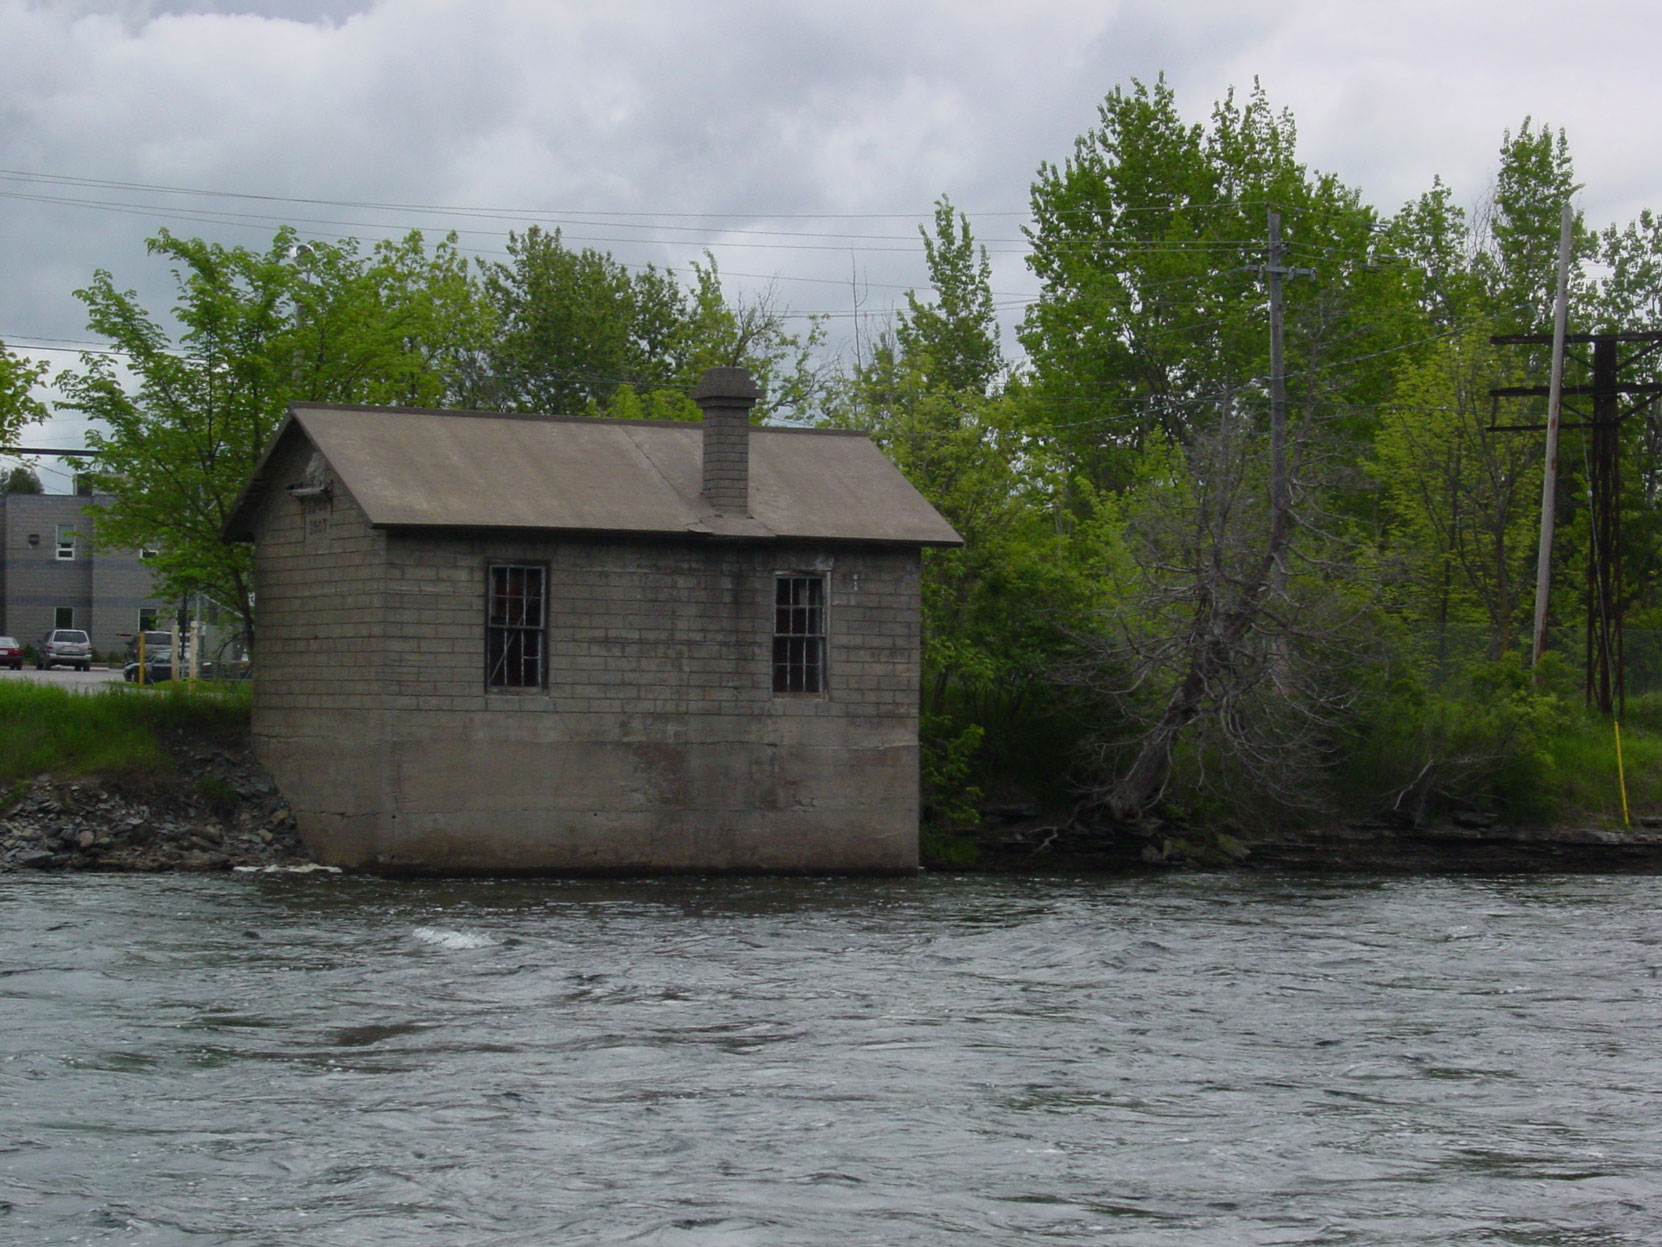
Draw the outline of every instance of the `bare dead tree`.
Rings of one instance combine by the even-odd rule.
[[[1162,801],[1182,739],[1198,785],[1242,783],[1285,806],[1308,807],[1319,802],[1319,776],[1352,699],[1354,684],[1340,670],[1359,661],[1356,625],[1369,600],[1351,589],[1357,566],[1349,543],[1305,483],[1312,475],[1314,420],[1302,420],[1294,444],[1294,487],[1272,495],[1267,485],[1264,439],[1237,405],[1231,404],[1213,427],[1170,455],[1169,477],[1145,487],[1126,530],[1141,584],[1115,629],[1081,641],[1084,656],[1070,673],[1073,681],[1114,700],[1137,730],[1133,738],[1097,741],[1101,767],[1088,796],[1118,821],[1134,822]]]

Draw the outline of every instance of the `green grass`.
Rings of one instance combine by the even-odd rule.
[[[8,787],[42,773],[58,776],[138,776],[171,774],[171,764],[157,740],[159,732],[173,730],[211,737],[235,734],[248,724],[250,699],[247,685],[189,687],[178,683],[150,689],[118,687],[85,692],[22,681],[0,682],[0,786]]]
[[[1622,789],[1619,780],[1613,724],[1596,716],[1590,716],[1545,746],[1545,786],[1557,797],[1559,818],[1569,821],[1586,821],[1616,825],[1622,821]],[[1645,727],[1634,727],[1624,724],[1621,733],[1622,769],[1625,779],[1628,805],[1633,817],[1656,814],[1662,807],[1662,734]]]

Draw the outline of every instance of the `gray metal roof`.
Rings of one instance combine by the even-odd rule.
[[[960,545],[960,537],[862,433],[757,427],[750,430],[750,518],[720,517],[701,495],[702,428],[694,423],[512,416],[420,410],[296,404],[264,455],[224,529],[231,539],[248,540],[279,448],[299,433],[317,448],[375,526],[574,531],[875,542],[933,546]]]

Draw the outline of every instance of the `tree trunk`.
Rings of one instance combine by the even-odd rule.
[[[1206,593],[1190,633],[1190,657],[1184,677],[1173,689],[1159,718],[1143,737],[1134,761],[1110,790],[1106,802],[1111,816],[1120,821],[1133,821],[1147,812],[1163,795],[1169,775],[1173,751],[1182,731],[1199,715],[1209,688],[1229,678],[1237,666],[1239,645],[1262,612],[1264,598],[1278,566],[1285,558],[1293,532],[1286,496],[1276,498],[1271,520],[1269,539],[1253,575],[1243,587],[1235,606],[1219,615],[1215,612],[1215,596]]]

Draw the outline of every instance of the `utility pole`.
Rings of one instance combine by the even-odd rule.
[[[1287,268],[1283,264],[1280,214],[1271,210],[1268,214],[1268,241],[1266,263],[1261,271],[1267,282],[1269,302],[1270,337],[1271,426],[1271,497],[1272,517],[1286,517],[1290,511],[1290,484],[1287,461],[1285,374],[1283,351],[1283,279],[1293,277],[1314,275],[1314,269]],[[1278,593],[1284,590],[1288,573],[1285,548],[1276,551],[1272,587]]]
[[[1620,593],[1622,546],[1620,522],[1620,422],[1662,395],[1662,383],[1622,382],[1622,372],[1662,348],[1662,332],[1564,333],[1564,347],[1592,346],[1591,359],[1579,360],[1591,373],[1591,384],[1559,385],[1559,404],[1570,398],[1590,398],[1591,407],[1578,422],[1559,422],[1560,427],[1588,430],[1587,449],[1590,536],[1586,592],[1585,697],[1604,714],[1625,714],[1625,657]],[[1550,387],[1519,386],[1490,389],[1496,413],[1502,397],[1551,397]],[[1490,339],[1494,345],[1549,345],[1557,334],[1499,334]],[[1547,424],[1498,425],[1492,418],[1489,431],[1539,431],[1550,428]],[[1619,356],[1621,346],[1636,348],[1624,359]],[[1637,400],[1624,409],[1620,404],[1623,396]]]
[[[1533,623],[1532,670],[1535,683],[1539,683],[1540,665],[1545,648],[1556,503],[1556,489],[1565,338],[1567,326],[1567,281],[1571,248],[1573,212],[1567,199],[1562,211],[1554,316],[1553,347],[1549,391],[1536,588]]]

